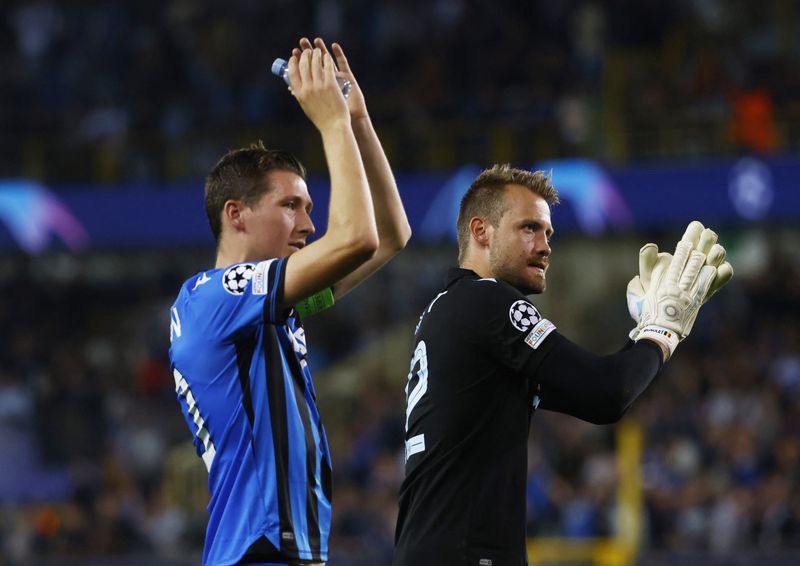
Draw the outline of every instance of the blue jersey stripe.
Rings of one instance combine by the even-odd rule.
[[[314,403],[314,396],[308,367],[295,356],[291,356],[286,359],[293,376],[295,407],[301,419],[305,437],[303,445],[306,447],[305,476],[306,495],[305,500],[305,520],[307,539],[313,557],[318,560],[322,560],[321,555],[320,502],[324,502],[322,512],[329,513],[329,499],[320,499],[321,490],[317,489],[317,484],[321,479],[318,450],[320,446],[317,428],[319,424],[319,415]],[[292,341],[287,333],[281,332],[280,336],[287,346],[283,349],[293,348]],[[294,332],[297,328],[295,320],[290,318],[288,322],[289,328]]]
[[[292,381],[286,388],[286,402],[288,406],[287,412],[291,417],[288,423],[289,445],[296,449],[291,451],[289,462],[289,480],[291,488],[290,495],[292,516],[295,535],[301,558],[308,560],[312,558],[309,548],[307,516],[305,512],[307,503],[306,476],[307,461],[305,455],[307,451],[305,428],[300,415],[300,408],[304,403],[303,399],[298,400],[296,393],[296,382]],[[291,375],[291,371],[285,359],[281,359],[285,375]]]
[[[293,453],[297,456],[290,464],[292,486],[305,486],[304,493],[296,493],[293,497],[294,524],[298,539],[302,539],[310,552],[309,559],[324,560],[322,554],[320,524],[320,495],[322,490],[317,489],[317,483],[321,481],[318,450],[319,446],[318,421],[318,412],[314,410],[313,396],[308,386],[307,370],[295,356],[284,357],[286,375],[294,376],[287,401],[290,405],[289,414],[300,416],[296,423],[301,429],[297,430],[298,437],[301,431],[304,437],[292,442],[292,446],[305,448],[305,457],[303,462],[303,452],[299,450]],[[282,344],[286,346],[283,351],[293,347],[291,338],[282,329],[279,333]],[[324,512],[329,514],[329,502],[327,497],[324,501]],[[304,546],[299,544],[301,551]]]
[[[269,411],[272,430],[278,502],[279,538],[278,544],[281,551],[290,556],[298,556],[298,551],[294,531],[290,496],[291,486],[289,479],[289,468],[290,450],[284,373],[284,368],[276,328],[268,325],[264,328],[263,345],[266,367],[266,381],[268,392]]]
[[[305,399],[301,403],[301,415],[304,419],[306,438],[306,443],[315,448],[306,452],[306,476],[307,502],[306,511],[308,536],[310,548],[314,555],[319,556],[321,549],[319,495],[316,489],[316,485],[319,480],[319,472],[318,457],[315,427],[311,419]],[[305,397],[305,392],[299,392]]]
[[[264,353],[259,346],[251,367],[250,380],[250,387],[255,416],[252,439],[253,451],[261,465],[258,471],[262,478],[260,491],[252,496],[262,498],[266,515],[273,527],[264,532],[264,536],[277,548],[279,544],[280,516],[278,494],[280,488],[289,486],[279,486],[275,480],[277,473],[276,445],[273,440],[272,420],[269,404],[270,393],[267,380],[273,375],[268,373],[267,364]],[[265,327],[258,331],[256,341],[258,345],[264,344]]]
[[[305,382],[302,383],[295,381],[295,400],[302,422],[305,436],[304,443],[308,448],[305,455],[305,477],[306,495],[305,518],[307,537],[312,554],[318,557],[320,553],[319,506],[318,494],[315,487],[319,474],[315,428],[307,403],[310,396]],[[294,362],[298,365],[297,370],[299,366],[295,358]]]
[[[304,420],[307,425],[307,443],[316,447],[313,455],[309,453],[307,468],[308,475],[309,503],[308,508],[309,538],[312,550],[315,553],[327,548],[331,517],[331,469],[327,441],[315,401],[316,397],[308,365],[298,361],[292,364],[295,373],[303,377],[305,388],[303,394],[306,402],[302,412]],[[296,319],[290,317],[287,325],[295,332],[298,328]],[[327,557],[325,552],[320,558],[323,562]]]
[[[327,548],[327,534],[330,528],[330,500],[324,493],[322,487],[322,468],[328,464],[323,453],[318,449],[313,452],[314,460],[314,467],[308,485],[312,493],[308,500],[313,502],[313,506],[309,505],[309,517],[313,512],[315,527],[314,531],[310,531],[310,540],[312,544],[312,549],[316,548],[317,552],[322,548]],[[314,417],[309,419],[309,428],[312,438],[308,440],[314,442],[314,446],[318,447],[323,444],[324,433],[317,413]],[[307,402],[311,392],[306,391],[306,400]],[[308,522],[311,523],[311,517]]]

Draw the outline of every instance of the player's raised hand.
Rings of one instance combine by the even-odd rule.
[[[291,91],[300,104],[304,112],[316,127],[322,132],[330,127],[343,122],[349,122],[350,117],[346,101],[336,81],[336,75],[335,64],[330,54],[318,48],[304,50],[295,50],[289,60],[288,72],[292,87]]]
[[[665,264],[668,264],[672,257],[669,253],[660,253],[656,244],[652,243],[647,243],[640,249],[639,256],[639,274],[633,277],[628,284],[627,291],[627,299],[629,312],[634,321],[638,324],[640,320],[646,292],[650,285],[653,273],[657,264],[660,264],[660,269],[664,268]]]
[[[644,263],[644,272],[650,279],[648,284],[644,284],[645,277],[639,276],[645,293],[640,312],[638,339],[647,338],[665,345],[671,355],[678,343],[689,335],[701,306],[733,276],[732,265],[724,261],[725,249],[717,243],[718,235],[697,221],[693,221],[689,225],[668,262],[658,253],[654,264],[652,258],[653,250],[645,246],[640,253],[640,272]],[[652,262],[653,269],[648,268]]]
[[[633,277],[628,284],[626,293],[629,312],[636,325],[630,334],[631,339],[635,340],[638,335],[640,322],[644,305],[646,293],[649,288],[654,272],[658,266],[659,273],[665,270],[672,258],[671,254],[659,251],[657,245],[653,243],[647,243],[639,251],[639,274]]]
[[[347,102],[350,114],[353,120],[367,117],[368,113],[364,96],[351,69],[348,61],[340,44],[333,42],[331,46],[337,67],[337,76],[345,78],[350,82],[350,91],[347,98]],[[324,53],[328,53],[327,47],[324,41],[319,37],[315,38],[313,44],[308,38],[304,37],[300,41],[300,47],[294,49],[293,54],[308,50],[315,48],[321,49]]]
[[[733,269],[730,263],[724,260],[726,255],[725,249],[720,244],[714,244],[711,248],[707,255],[706,265],[716,267],[716,274],[714,279],[703,300],[703,305],[733,277]]]

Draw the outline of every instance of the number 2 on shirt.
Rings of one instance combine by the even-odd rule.
[[[412,358],[408,375],[408,382],[405,389],[407,399],[406,418],[405,431],[407,436],[409,428],[409,422],[411,413],[426,392],[428,383],[428,366],[426,344],[422,339],[417,345]],[[419,434],[406,440],[406,461],[413,455],[425,451],[425,441],[424,434]],[[415,376],[418,378],[416,385],[409,391],[412,381]]]

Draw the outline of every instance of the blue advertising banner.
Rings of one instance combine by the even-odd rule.
[[[800,159],[743,157],[716,161],[643,164],[609,169],[589,159],[559,160],[533,164],[529,169],[546,171],[559,191],[562,203],[553,210],[553,222],[559,234],[601,235],[605,233],[675,227],[695,218],[713,226],[738,225],[759,221],[788,222],[800,220]],[[204,210],[202,180],[190,183],[147,187],[47,186],[24,179],[0,179],[0,249],[16,249],[33,254],[54,248],[74,250],[198,246],[213,246]],[[398,175],[397,180],[417,242],[455,240],[455,222],[461,197],[480,170],[479,166],[467,165],[453,172]],[[311,177],[308,188],[315,203],[313,217],[318,234],[324,232],[327,212],[328,179]]]

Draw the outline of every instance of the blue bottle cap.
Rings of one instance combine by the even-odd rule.
[[[286,60],[280,58],[276,58],[272,64],[271,68],[271,72],[275,75],[282,76],[284,68],[287,64]]]

